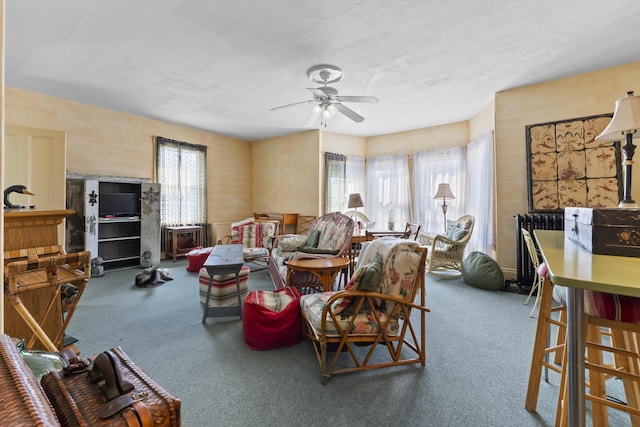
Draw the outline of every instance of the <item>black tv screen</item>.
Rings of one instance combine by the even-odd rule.
[[[131,216],[140,214],[140,203],[139,196],[135,193],[100,193],[98,200],[99,200],[99,216]]]

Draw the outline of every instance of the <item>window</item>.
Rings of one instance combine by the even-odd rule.
[[[157,157],[157,180],[161,185],[161,226],[204,225],[207,221],[206,198],[206,146],[197,145],[156,137]]]
[[[344,155],[326,152],[325,155],[325,213],[339,211],[343,211],[345,204],[344,195],[345,197],[346,158]]]
[[[454,220],[463,215],[469,213],[464,211],[465,203],[465,147],[461,146],[447,149],[414,153],[414,179],[415,199],[414,218],[421,226],[425,233],[442,233],[444,229],[444,217],[442,209],[442,200],[434,200],[434,196],[440,183],[448,183],[456,199],[447,200],[447,220]]]
[[[364,200],[365,192],[364,157],[348,156],[326,152],[325,155],[325,213],[338,211],[343,212],[347,209],[348,195],[354,193],[360,193]]]
[[[367,159],[367,195],[365,199],[365,206],[369,215],[369,219],[376,222],[376,229],[404,230],[405,225],[410,219],[410,183],[408,165],[408,154],[395,155]]]

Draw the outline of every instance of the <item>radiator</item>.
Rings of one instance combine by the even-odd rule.
[[[539,229],[550,230],[564,230],[564,211],[556,213],[539,213],[519,214],[515,215],[515,226],[517,266],[517,279],[509,281],[517,283],[519,293],[523,287],[529,288],[532,286],[535,274],[535,270],[523,239],[521,229],[529,231],[533,237],[533,230]]]

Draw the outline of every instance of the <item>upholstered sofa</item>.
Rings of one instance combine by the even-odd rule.
[[[332,212],[319,217],[314,221],[307,234],[299,235],[283,235],[276,237],[271,254],[271,259],[269,263],[269,272],[274,284],[275,289],[282,289],[286,286],[287,268],[286,261],[293,259],[332,257],[344,257],[348,255],[354,226],[353,219],[339,212]],[[310,283],[318,279],[308,273],[300,272],[294,272],[289,279],[294,283],[300,281]]]

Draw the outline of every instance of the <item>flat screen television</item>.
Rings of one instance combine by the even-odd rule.
[[[134,216],[140,214],[140,199],[138,193],[100,193],[98,198],[99,202],[99,216],[103,217],[110,216],[120,217],[127,216]]]

